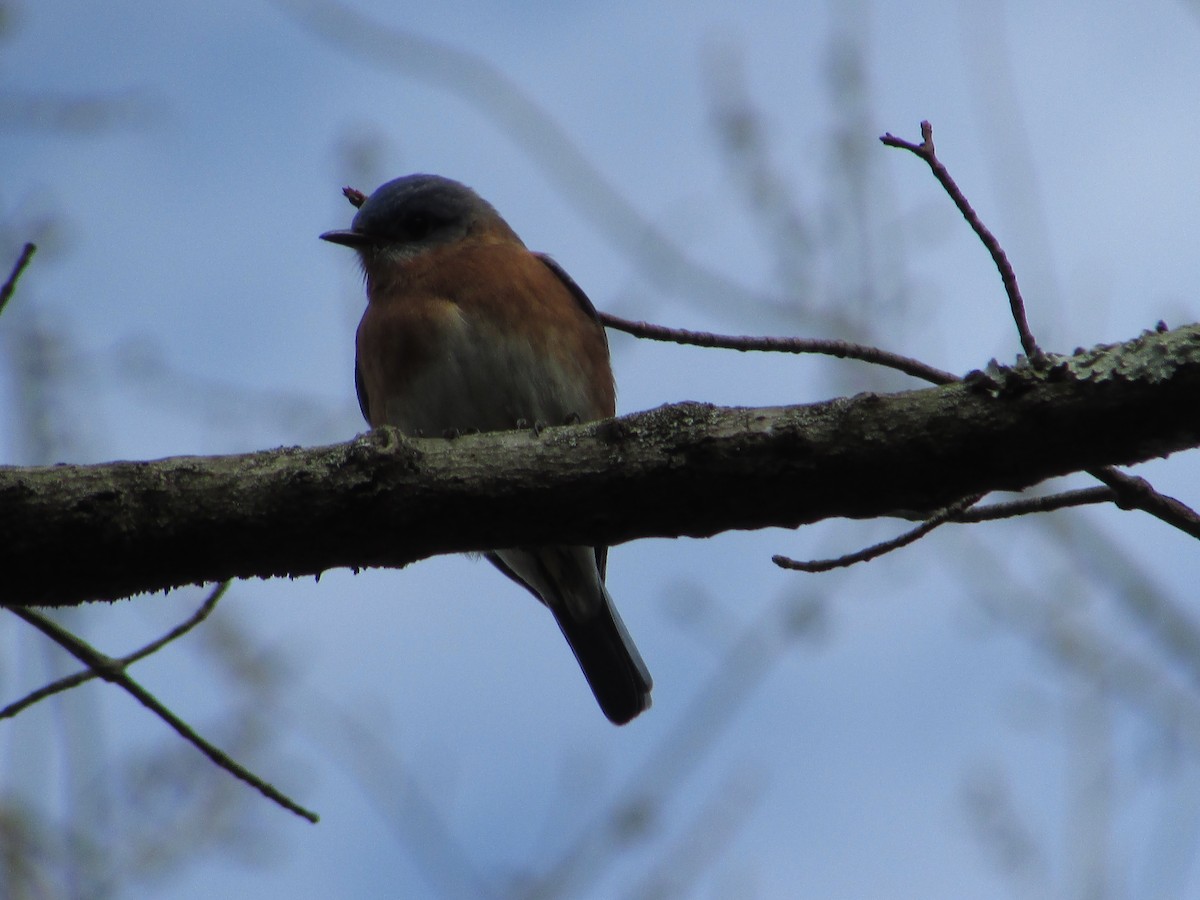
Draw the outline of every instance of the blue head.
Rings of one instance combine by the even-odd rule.
[[[499,232],[505,239],[517,240],[516,236],[493,207],[472,190],[459,182],[435,175],[413,174],[389,181],[372,193],[358,210],[349,229],[324,232],[320,238],[357,249],[368,272],[376,265],[389,263],[402,264],[426,251],[462,240],[473,234]]]

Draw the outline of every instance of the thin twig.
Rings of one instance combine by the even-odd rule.
[[[1159,492],[1143,478],[1129,475],[1111,467],[1095,468],[1087,472],[1108,486],[1116,494],[1115,501],[1121,509],[1138,509],[1151,515],[1195,538],[1200,539],[1200,515],[1179,500]]]
[[[0,288],[0,313],[2,313],[7,303],[15,291],[16,285],[24,270],[29,264],[37,248],[35,244],[27,242],[24,246],[8,278]]]
[[[941,185],[989,252],[1001,277],[1025,354],[1033,363],[1040,363],[1045,357],[1030,329],[1015,272],[997,238],[982,222],[945,166],[937,157],[933,139],[933,127],[927,120],[920,124],[922,140],[919,145],[887,133],[879,139],[884,145],[909,151],[925,161]],[[1200,515],[1177,499],[1159,493],[1144,479],[1126,475],[1109,466],[1087,471],[1115,492],[1115,501],[1123,508],[1139,509],[1196,538],[1200,538]]]
[[[1113,491],[1106,487],[1093,487],[1010,501],[998,502],[965,510],[952,517],[951,522],[965,524],[992,521],[1038,513],[1048,512],[1071,507],[1113,502],[1117,496]]]
[[[774,555],[771,560],[781,568],[814,573],[823,572],[846,567],[861,562],[865,562],[913,543],[944,523],[953,519],[981,499],[983,494],[970,496],[944,508],[928,518],[919,526],[895,538],[837,558],[808,561],[798,561],[782,555]]]
[[[231,585],[232,581],[226,581],[216,585],[199,609],[190,617],[157,640],[134,652],[120,659],[123,668],[148,656],[187,633],[205,620],[210,614]]]
[[[918,145],[887,133],[879,139],[886,145],[907,150],[924,160],[990,254],[1001,277],[1024,352],[1031,361],[1040,362],[1044,356],[1029,327],[1024,304],[1013,267],[995,235],[984,225],[942,162],[937,158],[933,140],[933,128],[927,120],[920,123],[922,142]]]
[[[173,713],[125,672],[121,660],[108,657],[52,621],[25,607],[9,607],[11,612],[40,631],[102,678],[116,684],[125,690],[217,765],[282,807],[313,823],[320,819],[317,814],[301,806],[245,768],[199,735],[185,722]]]
[[[601,311],[599,317],[604,326],[642,338],[703,347],[731,349],[743,352],[752,351],[819,354],[858,360],[891,368],[936,384],[947,384],[959,381],[959,377],[913,359],[877,348],[839,340],[744,336],[727,336],[665,327],[644,322],[635,322]]]
[[[47,698],[83,684],[98,677],[96,672],[89,669],[84,670],[64,677],[33,691],[19,700],[12,703],[0,710],[0,719],[12,718],[25,709]]]
[[[217,585],[202,605],[192,616],[160,638],[134,652],[116,660],[116,664],[122,669],[156,652],[164,646],[185,634],[206,619],[229,587],[230,581],[225,581]],[[13,717],[25,709],[49,697],[65,691],[99,677],[98,672],[93,669],[86,669],[51,683],[0,709],[0,720]]]

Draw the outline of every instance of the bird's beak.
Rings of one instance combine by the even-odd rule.
[[[319,234],[320,239],[354,248],[365,247],[373,242],[372,238],[361,232],[350,230],[335,230]]]

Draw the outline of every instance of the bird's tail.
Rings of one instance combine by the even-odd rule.
[[[571,648],[598,703],[609,720],[618,725],[627,723],[650,706],[651,676],[623,623],[603,582],[606,550],[587,547],[547,547],[532,550],[520,549],[497,550],[487,554],[487,558],[503,572],[536,596],[550,609]]]
[[[571,648],[596,699],[607,718],[615,724],[622,726],[651,706],[652,679],[646,666],[628,633],[607,591],[601,585],[605,603],[587,618],[578,618],[562,604],[551,608],[559,627]]]

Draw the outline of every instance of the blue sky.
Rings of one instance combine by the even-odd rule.
[[[59,223],[0,323],[9,360],[35,325],[61,340],[64,376],[56,401],[68,461],[228,452],[344,440],[361,430],[352,381],[353,333],[363,302],[354,260],[315,236],[350,221],[342,184],[369,190],[395,175],[424,170],[464,180],[493,203],[531,247],[552,253],[601,307],[627,316],[713,331],[870,338],[956,372],[1015,357],[1019,347],[992,264],[918,160],[877,143],[885,130],[915,139],[921,118],[933,121],[940,154],[1013,258],[1042,344],[1059,351],[1196,319],[1200,258],[1195,253],[1200,15],[1186,4],[946,3],[354,4],[382,24],[485,60],[566,134],[593,173],[565,172],[536,130],[506,130],[493,93],[465,93],[409,50],[386,62],[318,35],[307,2],[177,4],[153,14],[143,4],[62,2],[19,6],[0,59],[7,97],[99,95],[127,99],[132,120],[78,135],[5,121],[0,206],[8,257],[49,217]],[[155,897],[435,896],[455,882],[431,879],[430,825],[403,786],[417,784],[465,859],[495,891],[543,873],[630,782],[666,794],[648,836],[615,853],[571,897],[646,897],[655,867],[695,878],[670,896],[990,897],[1067,895],[1099,876],[1114,897],[1194,895],[1194,823],[1169,800],[1196,796],[1196,745],[1164,725],[1161,707],[1085,677],[1047,638],[1053,623],[1150,659],[1168,684],[1187,686],[1187,664],[1167,658],[1132,612],[1138,590],[1120,588],[1096,560],[1127,553],[1186,613],[1199,567],[1192,543],[1151,520],[1110,509],[941,532],[909,550],[845,573],[811,577],[776,571],[769,555],[832,556],[897,532],[898,523],[825,523],[796,532],[735,533],[704,541],[645,541],[612,550],[609,584],[655,678],[654,708],[627,728],[614,730],[599,713],[548,615],[483,563],[439,558],[399,571],[236,585],[217,612],[283,666],[252,767],[324,817],[315,829],[251,797],[245,851],[270,834],[267,857],[250,866],[225,848],[152,884]],[[621,412],[687,399],[746,405],[800,402],[907,383],[836,359],[747,357],[613,338]],[[757,113],[768,161],[813,244],[779,251],[714,129],[714,97],[744,95]],[[241,694],[210,658],[181,644],[135,671],[183,716],[219,738]],[[5,791],[66,810],[60,715],[47,707],[0,731]],[[164,728],[110,689],[94,685],[79,693],[103,744],[87,771],[103,784],[115,759],[168,741]],[[83,612],[75,627],[113,653],[137,646],[199,602],[194,590]],[[595,175],[616,187],[627,209],[733,288],[706,292],[628,254],[646,238],[605,210],[587,186]],[[44,654],[12,621],[3,626],[5,697],[45,680]],[[1145,468],[1162,489],[1196,503],[1195,460],[1189,454]],[[24,461],[13,365],[0,395],[6,459]],[[374,740],[394,758],[371,791],[353,773]],[[836,60],[861,60],[862,91],[836,93]],[[789,638],[777,622],[788,608],[816,617]],[[709,849],[697,837],[729,819],[731,832]],[[195,790],[213,790],[228,777],[199,768]],[[997,859],[1013,847],[1031,848],[1007,875]],[[769,311],[749,299],[763,294],[789,301]]]

